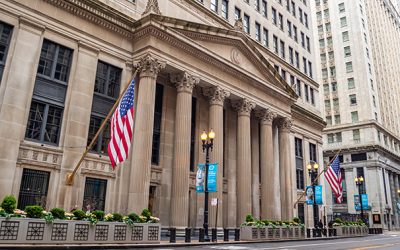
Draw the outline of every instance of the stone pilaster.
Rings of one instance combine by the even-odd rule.
[[[256,116],[260,119],[260,153],[261,197],[261,219],[275,220],[279,220],[281,211],[280,210],[281,204],[280,206],[279,193],[280,186],[279,178],[274,178],[275,176],[279,177],[279,169],[275,166],[274,161],[273,136],[272,123],[277,114],[269,110],[260,110],[256,112]]]
[[[233,102],[233,106],[238,113],[237,143],[237,205],[237,224],[241,224],[245,219],[246,215],[252,213],[251,188],[251,149],[250,116],[251,110],[255,108],[255,103],[247,99],[241,99],[243,100]]]
[[[398,228],[400,228],[399,213],[400,212],[398,207],[398,203],[400,203],[400,194],[398,192],[399,188],[400,190],[399,183],[399,176],[396,172],[394,175],[394,191],[396,196],[395,202],[395,206],[394,208],[396,212],[395,215],[395,226]]]
[[[17,25],[12,35],[16,37],[14,50],[10,50],[8,57],[9,69],[9,73],[4,71],[2,82],[6,84],[3,98],[0,110],[0,137],[1,141],[0,152],[0,164],[1,168],[0,183],[0,197],[12,194],[18,197],[17,189],[13,187],[14,176],[16,171],[16,164],[18,156],[20,143],[23,139],[25,135],[25,129],[27,122],[27,111],[30,107],[37,69],[38,59],[40,55],[42,39],[42,35],[45,28],[31,21],[21,17],[19,27]]]
[[[281,204],[281,220],[285,221],[289,221],[293,219],[293,186],[292,171],[294,171],[294,167],[291,166],[290,162],[290,157],[292,157],[290,154],[290,130],[292,126],[292,120],[288,118],[284,118],[280,120],[279,129],[279,156],[280,162],[279,166],[280,172],[280,182]]]
[[[189,203],[189,178],[191,130],[192,102],[192,92],[195,85],[199,83],[199,78],[192,76],[185,72],[180,74],[172,76],[170,80],[174,83],[177,89],[174,142],[174,153],[172,174],[171,209],[171,219],[170,226],[175,227],[188,227]]]
[[[155,94],[157,74],[166,66],[165,62],[161,62],[150,54],[146,54],[138,61],[133,65],[137,68],[139,77],[137,100],[134,129],[131,153],[132,160],[131,163],[131,175],[129,189],[129,193],[128,210],[138,213],[144,208],[148,207],[149,188],[150,184],[151,160],[152,148],[153,128],[154,116]]]
[[[210,154],[210,162],[214,162],[218,163],[217,184],[217,193],[210,193],[210,198],[218,198],[219,202],[218,217],[217,226],[222,227],[223,212],[223,208],[224,204],[222,203],[223,193],[223,167],[224,169],[223,154],[224,149],[223,140],[224,133],[223,122],[223,107],[225,99],[230,96],[230,92],[227,91],[219,87],[210,87],[203,90],[204,95],[208,97],[210,102],[209,119],[209,128],[214,130],[216,136],[214,142],[213,150]],[[210,207],[210,225],[213,225],[215,222],[215,213],[216,215],[215,207]]]
[[[389,190],[391,201],[391,209],[392,207],[391,213],[391,218],[395,220],[394,223],[396,223],[396,217],[395,215],[397,214],[396,205],[396,200],[397,190],[395,190],[394,179],[395,172],[389,172],[389,186],[390,184]],[[393,213],[394,216],[392,216]],[[391,225],[392,227],[392,224]]]

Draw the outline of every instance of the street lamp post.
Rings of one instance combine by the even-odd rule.
[[[316,178],[318,174],[318,164],[315,162],[313,161],[308,164],[307,163],[307,168],[311,181],[311,183],[313,191],[314,198],[313,202],[313,206],[314,224],[314,228],[316,228],[318,223],[318,206],[316,202],[315,195],[315,187],[317,183],[315,182],[317,182]]]
[[[205,177],[205,185],[204,189],[205,193],[204,216],[204,221],[203,225],[204,229],[204,240],[207,242],[211,241],[210,240],[208,232],[208,213],[209,215],[208,208],[208,181],[209,161],[209,152],[210,148],[212,152],[213,147],[213,141],[215,137],[215,134],[212,128],[208,134],[204,131],[201,135],[202,145],[203,152],[206,152],[206,156],[205,169],[206,170]]]
[[[363,210],[362,197],[361,187],[362,187],[364,180],[363,176],[359,176],[361,177],[355,177],[355,179],[354,180],[358,188],[359,198],[361,213],[361,218],[362,222],[364,222],[365,223]]]

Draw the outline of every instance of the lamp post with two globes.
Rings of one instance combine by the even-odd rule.
[[[314,198],[313,203],[314,224],[314,228],[316,228],[318,224],[318,206],[316,202],[315,192],[315,188],[317,180],[316,180],[318,173],[319,164],[313,161],[308,164],[307,163],[307,168],[311,181],[311,182],[313,193]]]
[[[364,180],[363,176],[359,176],[361,177],[355,177],[354,181],[358,188],[359,198],[360,207],[361,213],[361,218],[362,222],[364,222],[365,223],[363,210],[362,197],[362,193],[361,188],[364,182]]]

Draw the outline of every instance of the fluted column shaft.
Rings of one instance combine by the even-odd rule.
[[[147,54],[134,64],[139,73],[139,89],[137,93],[137,102],[135,112],[135,120],[133,137],[131,155],[132,159],[131,166],[132,169],[130,177],[128,204],[128,210],[133,212],[140,213],[142,209],[148,207],[149,189],[150,184],[151,162],[152,149],[153,127],[154,117],[155,95],[156,82],[157,76],[160,70],[165,67],[165,63],[160,62],[149,54]]]
[[[189,189],[190,155],[191,130],[192,102],[192,93],[194,85],[200,80],[186,73],[171,77],[171,81],[176,84],[177,92],[174,141],[174,154],[172,175],[171,208],[171,221],[170,225],[173,227],[188,227],[189,202]]]
[[[264,110],[257,113],[257,116],[261,119],[260,124],[260,152],[261,186],[261,219],[275,220],[279,220],[281,212],[279,207],[281,207],[279,197],[278,195],[280,186],[279,183],[279,169],[274,165],[273,135],[272,124],[273,120],[276,116],[276,114],[268,110]]]
[[[260,219],[260,173],[259,169],[260,165],[260,143],[259,124],[258,120],[251,119],[251,165],[252,171],[251,169],[252,195],[252,214],[255,219]]]
[[[223,141],[224,136],[223,119],[223,107],[225,98],[229,97],[230,93],[228,91],[224,90],[219,87],[213,87],[204,89],[204,94],[208,97],[210,102],[209,119],[209,125],[210,129],[213,129],[216,135],[212,152],[210,152],[210,162],[213,163],[215,162],[218,163],[217,184],[217,193],[210,193],[210,198],[218,198],[219,203],[217,227],[222,227],[223,213],[223,208],[224,204],[222,203],[223,195],[223,171],[224,165],[223,152],[224,148]],[[212,206],[210,208],[210,226],[215,224],[216,207]]]
[[[394,191],[396,196],[395,203],[395,208],[394,206],[395,211],[398,211],[397,204],[397,202],[400,202],[399,198],[400,199],[398,191],[400,189],[399,184],[399,176],[396,172],[394,175]],[[399,215],[400,214],[396,212],[395,214],[396,218],[395,224],[398,229],[400,226]]]
[[[293,190],[292,171],[294,171],[290,163],[290,130],[292,123],[290,119],[285,118],[281,121],[279,129],[279,156],[280,162],[279,166],[280,170],[280,182],[281,204],[281,220],[288,221],[293,219]]]
[[[251,144],[250,121],[250,116],[251,110],[255,107],[254,103],[246,99],[234,103],[235,108],[238,112],[237,145],[237,214],[237,222],[238,224],[242,223],[245,219],[246,215],[252,213],[251,188]]]

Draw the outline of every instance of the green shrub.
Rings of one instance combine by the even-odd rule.
[[[91,212],[94,216],[95,214],[96,219],[100,221],[102,221],[104,217],[104,211],[99,210],[96,210]]]
[[[73,213],[74,217],[78,220],[82,220],[86,217],[86,213],[82,210],[77,210],[73,211]]]
[[[250,214],[248,214],[245,219],[247,223],[248,222],[254,222],[254,217]]]
[[[65,219],[65,213],[64,209],[60,208],[52,208],[54,209],[50,209],[52,210],[50,211],[54,218],[57,219]]]
[[[121,214],[117,213],[113,213],[112,216],[113,214],[113,221],[120,222],[124,221],[123,220],[123,216]]]
[[[140,217],[136,213],[132,213],[128,215],[129,219],[136,223],[141,221]]]
[[[24,211],[26,212],[28,218],[42,218],[43,214],[43,208],[40,206],[34,205],[32,206],[26,206]]]
[[[336,217],[334,222],[340,224],[344,223],[343,222],[342,219],[338,218],[337,219]]]
[[[148,220],[150,218],[151,214],[150,210],[146,208],[144,209],[143,210],[141,214],[143,216],[147,218]]]
[[[300,223],[301,222],[299,218],[298,217],[294,217],[293,220],[293,222],[298,223]]]
[[[14,196],[10,195],[4,198],[1,204],[1,208],[3,208],[6,213],[11,214],[13,213],[16,208],[16,200]]]

